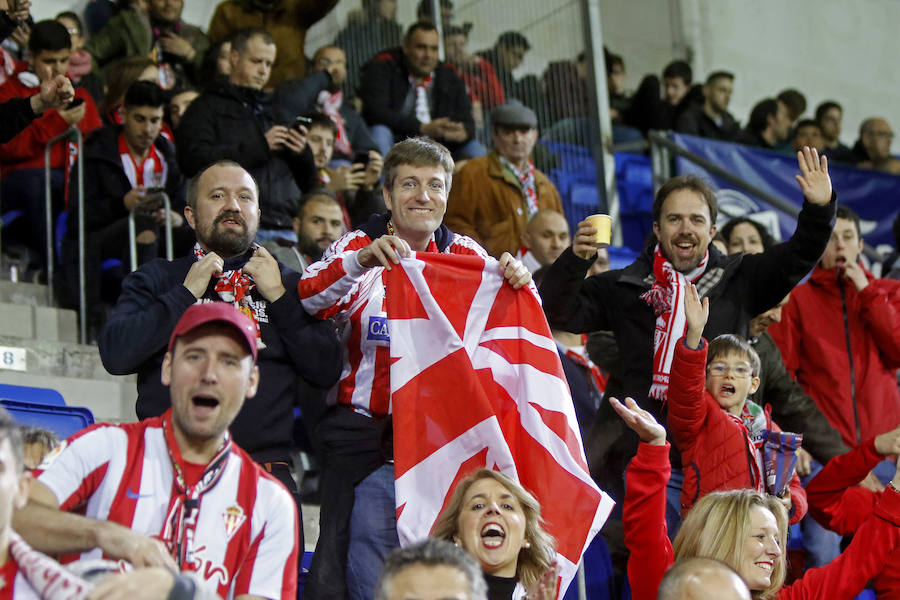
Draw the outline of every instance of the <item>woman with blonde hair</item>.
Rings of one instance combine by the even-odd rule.
[[[731,566],[745,581],[755,600],[798,600],[810,598],[853,599],[864,589],[868,581],[881,572],[890,553],[900,545],[900,474],[896,475],[846,549],[838,558],[823,567],[808,570],[792,584],[785,588],[787,516],[783,506],[776,498],[751,490],[733,490],[710,493],[698,501],[687,515],[672,545],[668,540],[665,520],[666,486],[671,470],[665,429],[629,397],[624,404],[611,397],[610,404],[642,441],[626,472],[626,495],[623,512],[626,545],[629,549],[628,574],[634,600],[654,600],[662,577],[675,560],[697,557],[715,558]]]
[[[558,569],[556,562],[555,539],[543,529],[540,505],[536,498],[517,482],[500,472],[482,468],[472,473],[459,482],[448,505],[438,518],[432,532],[432,537],[451,541],[462,547],[479,561],[487,581],[490,598],[521,598],[524,591],[528,589],[528,599],[555,598]]]

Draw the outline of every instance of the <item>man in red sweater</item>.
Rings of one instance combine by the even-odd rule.
[[[86,135],[102,124],[93,101],[83,87],[75,91],[75,99],[65,108],[47,110],[14,138],[0,147],[0,171],[2,175],[2,195],[4,199],[3,212],[21,211],[22,215],[12,224],[11,233],[35,252],[35,256],[42,256],[45,245],[44,186],[44,152],[48,141],[75,125]],[[16,98],[31,96],[39,91],[41,84],[66,73],[71,53],[71,39],[65,27],[56,21],[47,20],[36,23],[32,29],[29,41],[29,69],[6,81],[0,88],[0,102]],[[53,192],[53,213],[54,217],[62,210],[64,203],[64,188],[70,164],[76,150],[70,143],[60,142],[54,146],[51,156],[51,188]]]

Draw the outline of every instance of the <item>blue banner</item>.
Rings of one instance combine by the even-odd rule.
[[[800,208],[804,200],[795,176],[799,173],[796,156],[767,150],[679,134],[672,134],[673,141],[687,150],[704,158],[756,187]],[[892,223],[900,210],[900,177],[870,170],[829,163],[829,172],[840,203],[850,207],[860,216],[862,232],[865,242],[873,246],[887,244],[893,247]],[[717,190],[717,197],[721,208],[734,216],[753,215],[766,225],[778,225],[779,231],[772,231],[776,238],[787,239],[795,229],[797,220],[779,211],[763,200],[718,178],[699,166],[679,156],[676,160],[676,173],[681,174],[697,174],[710,181]]]

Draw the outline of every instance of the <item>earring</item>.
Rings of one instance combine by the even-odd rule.
[[[531,546],[530,542],[526,541],[524,544],[524,548],[529,549]]]

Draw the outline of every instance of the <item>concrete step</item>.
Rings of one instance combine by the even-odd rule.
[[[0,382],[7,384],[51,388],[61,392],[67,405],[87,407],[91,410],[96,421],[119,423],[135,421],[134,406],[137,395],[134,381],[125,381],[121,378],[102,381],[80,378],[45,375],[22,372],[0,370]]]
[[[26,356],[25,372],[34,375],[43,375],[57,377],[78,378],[99,381],[126,382],[134,387],[136,379],[134,375],[122,377],[110,375],[103,366],[96,346],[65,342],[22,338],[5,335],[0,335],[0,347],[25,348]],[[9,371],[0,370],[0,379]]]
[[[0,302],[0,332],[5,336],[28,339],[65,342],[78,342],[78,317],[76,312],[72,310],[19,303],[10,303]]]
[[[13,282],[6,280],[0,280],[0,302],[5,303],[19,304],[20,305],[47,306],[47,286],[32,283],[18,282]]]

